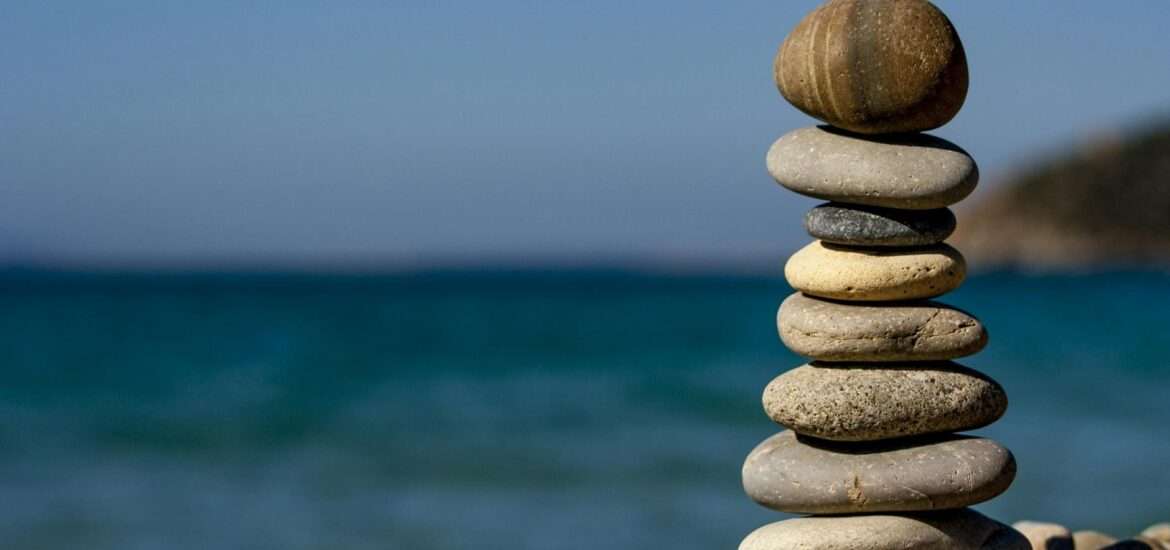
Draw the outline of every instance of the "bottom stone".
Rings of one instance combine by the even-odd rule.
[[[1008,450],[993,440],[953,435],[862,443],[835,443],[796,436],[792,431],[784,431],[764,441],[749,454],[743,466],[743,482],[746,493],[760,505],[782,512],[812,514],[893,513],[965,508],[993,498],[1007,489],[1014,479],[1017,464]]]
[[[1013,529],[969,509],[901,515],[877,515],[797,518],[768,525],[753,532],[738,546],[740,550],[1031,550],[1031,546],[1025,537]]]

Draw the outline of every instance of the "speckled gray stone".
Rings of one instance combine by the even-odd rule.
[[[750,453],[743,467],[743,482],[746,493],[760,505],[783,512],[807,514],[837,514],[922,511],[961,508],[994,498],[1009,487],[1015,476],[1016,462],[1008,450],[992,440],[952,435],[886,442],[842,444],[797,437],[793,431],[784,431],[764,441]]]
[[[1033,550],[1074,550],[1072,534],[1066,527],[1053,523],[1029,521],[1019,521],[1011,526],[1027,538]]]
[[[993,423],[1003,415],[1008,405],[1006,394],[1000,385],[983,374],[951,362],[920,362],[887,364],[816,363],[795,368],[774,379],[763,392],[764,409],[772,420],[800,434],[833,441],[873,441],[901,437],[976,429]]]
[[[942,242],[952,234],[956,227],[956,218],[952,211],[946,208],[926,210],[907,210],[838,203],[827,203],[809,210],[804,219],[805,228],[811,236],[827,242],[846,245],[879,247],[884,246],[925,246]]]
[[[1022,535],[1009,527],[969,509],[898,515],[870,515],[827,517],[807,517],[791,519],[762,527],[751,534],[741,544],[738,550],[778,550],[782,549],[823,550],[1031,550],[1028,542]]]
[[[972,192],[978,183],[979,171],[973,159],[959,147],[945,140],[924,134],[858,137],[829,127],[800,128],[782,137],[772,146],[767,155],[768,170],[775,180],[788,189],[812,197],[844,203],[907,209],[933,209],[945,207],[960,201]]]
[[[989,337],[981,321],[963,311],[934,301],[889,302],[878,305],[832,301],[795,293],[783,302],[777,313],[778,332],[785,345],[797,354],[817,360],[830,361],[908,361],[953,359],[974,354],[983,349]]]

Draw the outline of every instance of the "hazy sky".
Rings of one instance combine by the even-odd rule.
[[[816,1],[378,1],[5,1],[0,19],[0,259],[94,264],[367,263],[406,265],[432,262],[776,259],[803,239],[799,215],[814,202],[781,190],[765,173],[763,155],[771,142],[786,131],[814,122],[783,102],[770,79],[772,57],[781,40]],[[1022,160],[1170,109],[1170,3],[1165,0],[951,1],[938,2],[960,29],[972,67],[972,92],[960,117],[935,133],[967,148],[980,161],[987,183]]]

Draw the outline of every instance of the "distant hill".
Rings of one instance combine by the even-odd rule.
[[[1063,156],[1054,157],[999,183],[972,200],[972,206],[959,210],[960,224],[953,241],[976,269],[1010,267],[1047,269],[1170,266],[1170,121],[1119,139],[1099,140]]]

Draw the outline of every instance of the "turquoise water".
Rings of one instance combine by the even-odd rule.
[[[801,362],[780,346],[773,327],[774,310],[789,290],[778,280],[728,277],[667,277],[598,272],[438,273],[396,277],[224,276],[101,276],[11,272],[0,277],[0,536],[5,548],[240,548],[516,549],[733,548],[748,531],[779,517],[750,503],[739,488],[739,467],[750,447],[776,430],[759,409],[759,393],[772,376]],[[1001,380],[1013,401],[1002,422],[982,431],[1013,448],[1021,471],[1011,491],[980,509],[1003,519],[1039,518],[1126,534],[1157,520],[1170,520],[1170,275],[1131,273],[1052,278],[1005,274],[976,277],[945,300],[979,314],[993,333],[988,351],[963,362]]]

